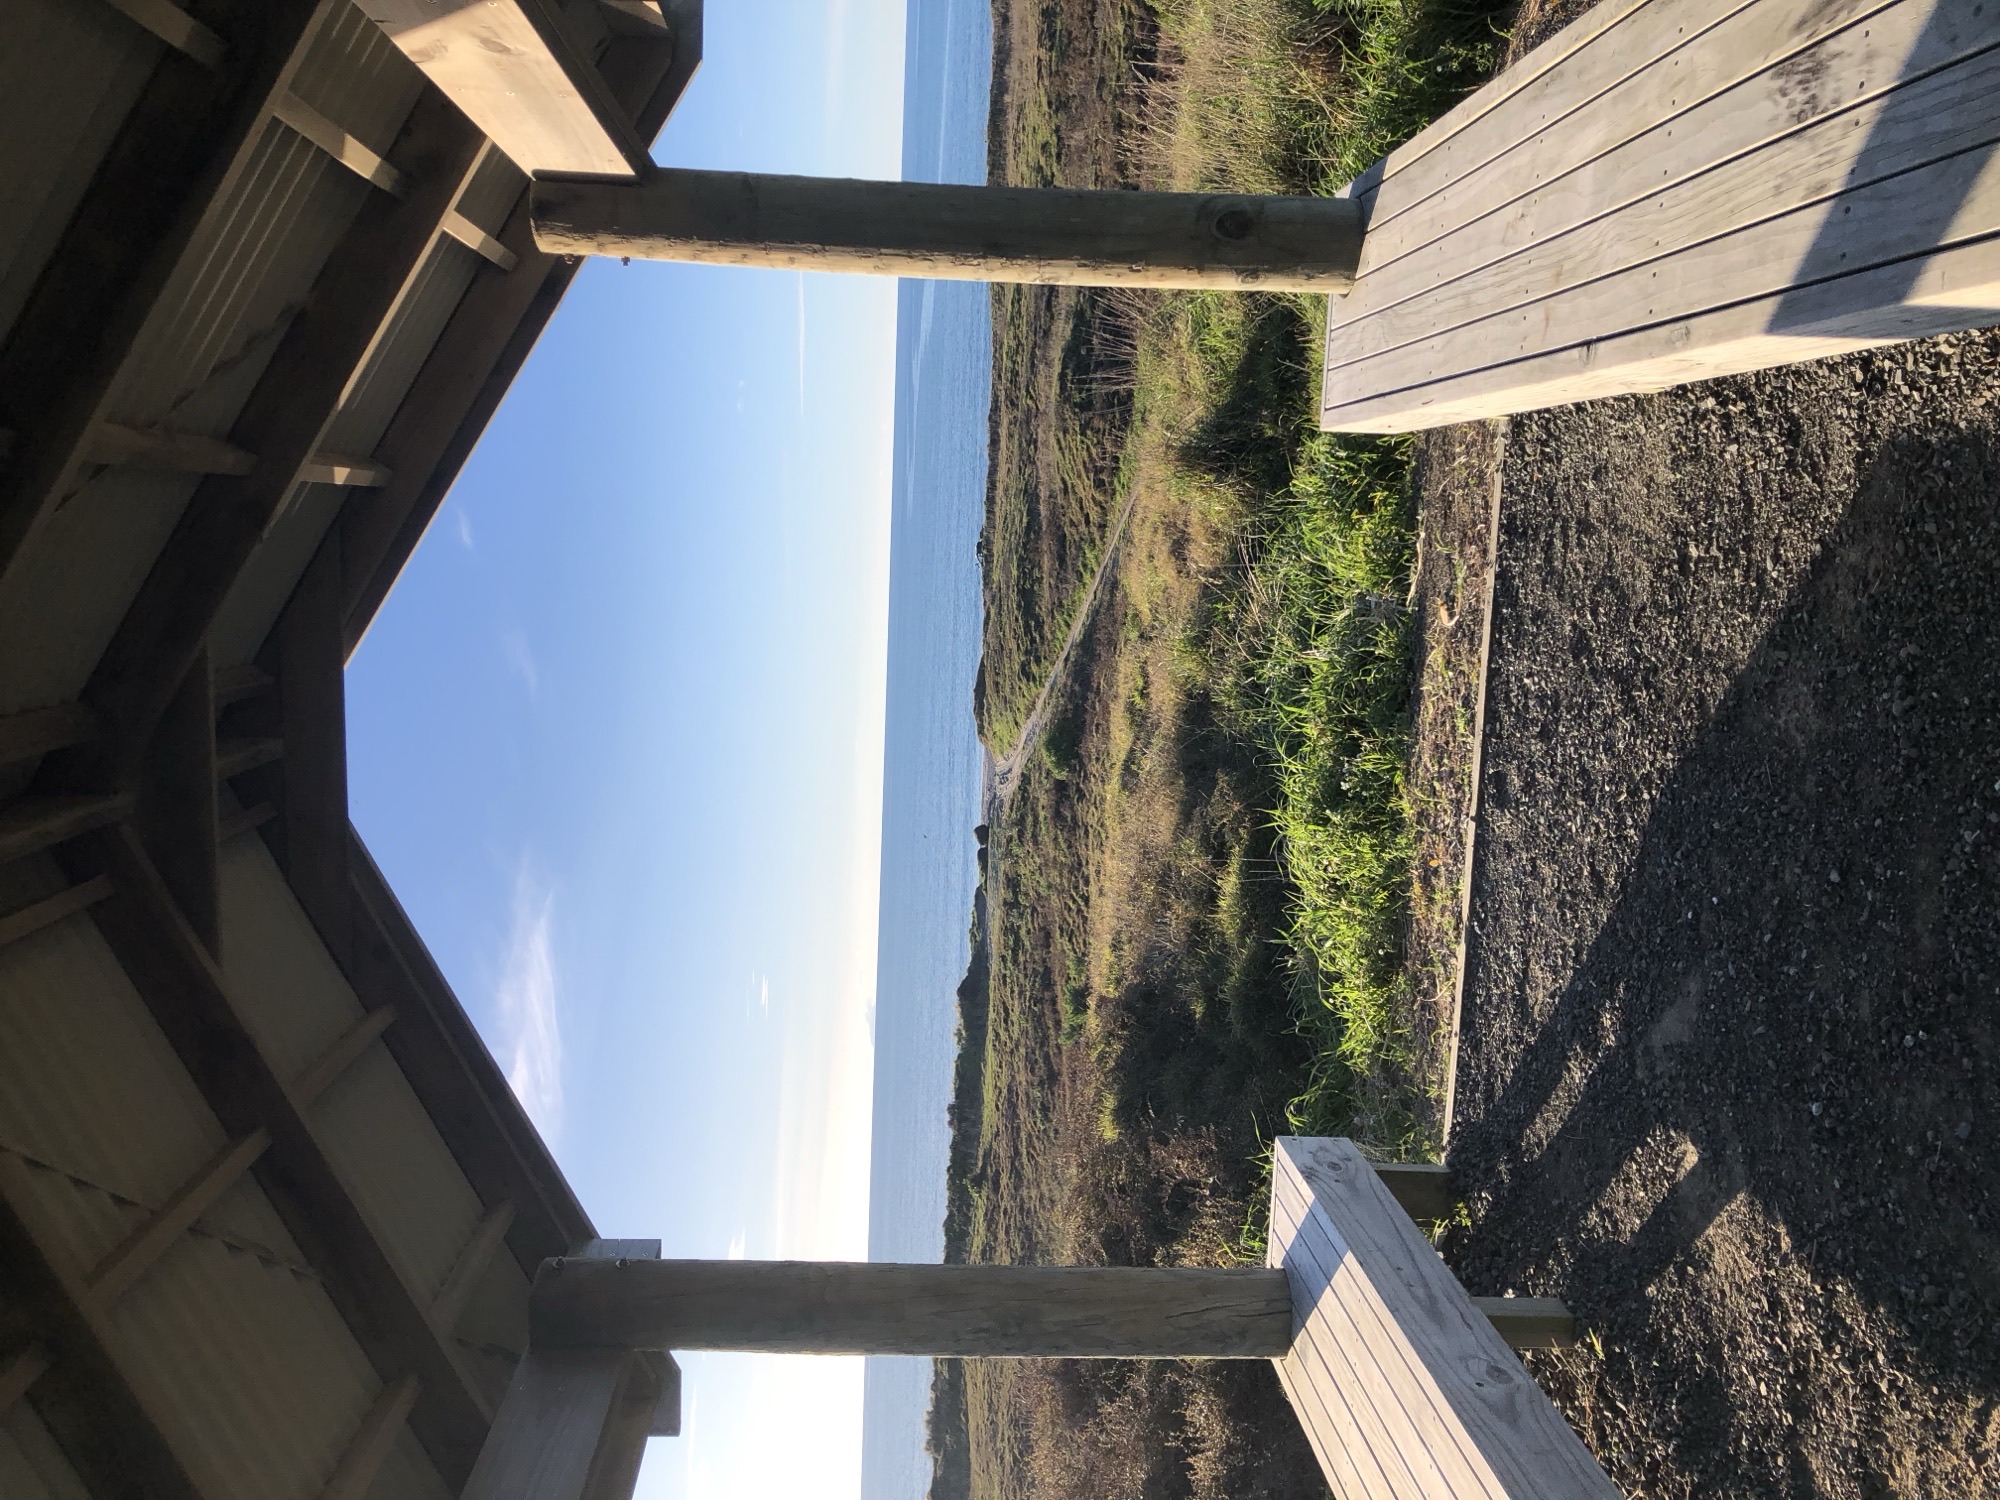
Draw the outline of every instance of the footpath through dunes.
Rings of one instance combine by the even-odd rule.
[[[1592,1339],[1529,1361],[1629,1495],[1991,1495],[2000,1488],[2000,336],[1992,332],[1516,419],[1497,444],[1501,528],[1451,1163],[1470,1196],[1471,1223],[1447,1237],[1446,1256],[1470,1284],[1565,1297]]]

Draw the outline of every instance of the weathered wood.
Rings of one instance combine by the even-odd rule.
[[[312,456],[301,466],[298,477],[301,482],[318,483],[365,488],[379,488],[389,483],[393,476],[392,471],[375,459],[319,453]],[[448,212],[446,218],[447,225],[453,215]]]
[[[2000,140],[2000,20],[1989,8],[1901,0],[1649,0],[1485,111],[1471,108],[1433,146],[1355,186],[1374,211],[1354,292],[1330,313],[1321,425],[1345,431],[1403,431],[1673,384],[2000,321],[1994,238],[2000,235],[2000,187],[1986,168]]]
[[[455,209],[446,213],[442,226],[445,233],[490,262],[504,272],[513,270],[518,263],[518,256],[504,245]]]
[[[95,737],[102,728],[95,714],[84,705],[71,702],[0,717],[0,764],[9,764],[38,757],[51,751],[83,743]]]
[[[1574,1316],[1562,1301],[1554,1298],[1514,1297],[1472,1297],[1474,1307],[1486,1317],[1510,1348],[1517,1350],[1572,1347],[1576,1341]]]
[[[362,1053],[395,1022],[399,1013],[393,1005],[384,1005],[365,1014],[332,1043],[295,1079],[291,1087],[292,1095],[301,1108],[309,1107],[358,1060]]]
[[[24,1394],[95,1500],[204,1500],[194,1482],[110,1353],[111,1342],[103,1320],[89,1307],[82,1288],[62,1270],[63,1259],[51,1251],[52,1235],[33,1215],[33,1200],[21,1175],[30,1170],[17,1155],[0,1150],[0,1283],[8,1294],[0,1303],[0,1346],[39,1350],[44,1368],[9,1367],[10,1378],[29,1377]]]
[[[988,1357],[1250,1358],[1279,1356],[1290,1344],[1292,1311],[1284,1276],[1254,1268],[1133,1268],[900,1264],[843,1262],[652,1261],[553,1261],[538,1274],[532,1300],[532,1338],[543,1347],[598,1345],[643,1348]]]
[[[290,91],[283,91],[273,98],[271,109],[273,117],[370,184],[393,196],[403,197],[407,190],[407,179],[403,171]]]
[[[170,0],[106,0],[110,5],[167,44],[212,70],[221,69],[228,49],[218,35]]]
[[[87,1296],[97,1308],[106,1308],[141,1278],[162,1253],[255,1164],[271,1143],[270,1132],[260,1129],[223,1147],[185,1182],[165,1203],[101,1259],[86,1279]]]
[[[383,1387],[320,1493],[320,1500],[362,1500],[403,1428],[421,1390],[421,1383],[414,1374],[407,1374]]]
[[[1287,1273],[1299,1325],[1297,1341],[1277,1365],[1280,1378],[1335,1491],[1348,1500],[1502,1500],[1611,1500],[1618,1492],[1350,1141],[1281,1137],[1275,1153],[1269,1260]]]
[[[424,1385],[411,1417],[412,1429],[448,1486],[457,1487],[469,1472],[492,1415],[485,1399],[428,1319],[428,1301],[409,1284],[398,1260],[387,1251],[296,1100],[273,1069],[241,1014],[213,959],[195,937],[129,830],[111,830],[65,848],[60,856],[73,878],[107,874],[117,889],[96,909],[95,924],[224,1130],[239,1138],[267,1129],[273,1141],[252,1170],[379,1376],[388,1382],[414,1372]]]
[[[654,1368],[638,1350],[550,1349],[531,1346],[521,1360],[461,1500],[628,1500],[657,1396]]]
[[[488,1209],[477,1224],[432,1303],[430,1314],[433,1322],[446,1333],[454,1329],[466,1303],[503,1242],[516,1213],[512,1200],[503,1200]]]
[[[1460,1200],[1447,1167],[1435,1164],[1396,1164],[1374,1163],[1374,1170],[1393,1198],[1414,1221],[1440,1222],[1452,1218],[1460,1208]]]
[[[109,896],[112,888],[108,878],[99,877],[72,885],[53,895],[0,917],[0,947],[22,939],[89,907]]]
[[[574,49],[559,19],[545,0],[495,0],[441,7],[425,0],[363,0],[360,6],[445,96],[525,172],[629,177],[646,166],[646,152],[601,74]]]
[[[24,797],[0,809],[0,862],[22,857],[131,816],[135,799],[129,794],[61,795]]]
[[[186,919],[212,953],[220,953],[219,772],[210,658],[205,645],[198,653],[152,735],[150,744],[138,770],[133,826]]]
[[[531,188],[536,241],[544,251],[870,274],[1054,284],[1244,288],[1340,292],[1351,284],[1361,244],[1362,212],[1353,201],[1332,198],[1046,189],[871,181],[656,168],[635,184],[538,181]]]

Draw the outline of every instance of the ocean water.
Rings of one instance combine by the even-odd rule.
[[[955,992],[969,961],[968,934],[977,876],[973,830],[980,818],[982,755],[972,716],[972,691],[980,653],[981,591],[976,548],[984,507],[991,343],[988,291],[984,284],[904,280],[899,287],[880,914],[876,1008],[869,1251],[871,1260],[936,1261],[942,1259],[949,1106],[955,1050]],[[983,182],[991,57],[990,0],[909,0],[902,174],[908,180]],[[923,1446],[932,1367],[926,1359],[870,1358],[865,1373],[862,1500],[923,1500],[932,1466]]]

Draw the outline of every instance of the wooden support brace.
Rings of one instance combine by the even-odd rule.
[[[273,99],[272,113],[275,118],[373,186],[398,198],[405,196],[407,189],[406,175],[365,144],[288,90]]]
[[[41,795],[22,798],[0,810],[0,862],[22,857],[131,816],[135,799],[128,793],[89,795]]]
[[[219,821],[218,842],[225,843],[262,826],[277,816],[277,808],[272,802],[264,801],[243,808],[233,813],[222,816]]]
[[[134,467],[183,473],[245,475],[256,468],[256,455],[222,440],[198,434],[158,429],[141,429],[110,422],[98,423],[84,451],[88,463]]]
[[[1292,1307],[1283,1273],[1253,1268],[1134,1268],[902,1264],[843,1262],[651,1261],[555,1260],[537,1276],[532,1301],[532,1338],[541,1347],[586,1346],[984,1357],[1265,1358],[1282,1355],[1291,1343]]]
[[[0,948],[13,943],[84,910],[112,894],[112,884],[108,878],[100,876],[77,883],[56,894],[0,917]]]
[[[430,1311],[431,1320],[440,1331],[448,1334],[454,1329],[467,1301],[490,1265],[515,1217],[515,1209],[511,1200],[503,1200],[488,1209],[474,1229],[433,1302]]]
[[[78,702],[35,709],[0,717],[0,764],[11,764],[89,741],[102,731],[100,721],[88,707]]]
[[[43,1346],[36,1344],[18,1351],[0,1367],[0,1419],[4,1419],[14,1403],[21,1399],[49,1367],[47,1352]]]
[[[319,1500],[364,1500],[382,1463],[403,1428],[422,1388],[417,1376],[408,1373],[384,1387],[366,1415],[321,1492]]]
[[[1510,1347],[1516,1350],[1573,1347],[1576,1341],[1574,1316],[1561,1300],[1553,1298],[1523,1297],[1472,1297],[1471,1302],[1484,1315]]]
[[[301,1108],[308,1107],[354,1064],[371,1043],[383,1035],[397,1018],[398,1013],[394,1005],[385,1005],[367,1013],[338,1038],[298,1076],[290,1091]]]
[[[220,741],[217,746],[216,773],[218,781],[227,781],[283,759],[285,751],[285,740],[274,735]]]
[[[271,1143],[270,1132],[260,1129],[227,1145],[202,1166],[169,1200],[100,1261],[85,1281],[88,1295],[95,1307],[106,1308],[141,1278],[167,1248],[250,1169]]]
[[[1342,292],[1351,284],[1361,249],[1363,213],[1353,200],[1316,197],[1044,189],[850,180],[656,168],[637,182],[537,181],[531,190],[536,241],[547,252],[983,281]]]

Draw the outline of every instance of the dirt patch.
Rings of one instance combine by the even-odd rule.
[[[1985,333],[1515,419],[1501,461],[1501,527],[1451,1162],[1469,1191],[1471,1224],[1448,1235],[1445,1251],[1470,1290],[1563,1295],[1594,1341],[1530,1362],[1628,1495],[2000,1494],[2000,1034],[2000,333]]]

